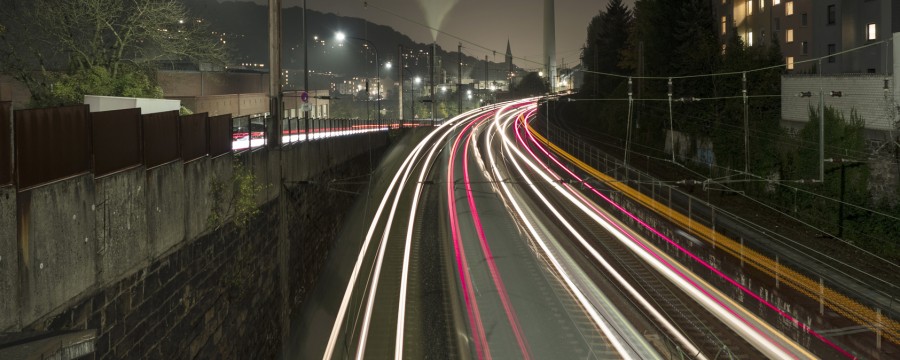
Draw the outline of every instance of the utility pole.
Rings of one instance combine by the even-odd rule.
[[[462,55],[461,50],[462,46],[461,41],[458,46],[458,78],[457,83],[458,105],[458,114],[462,114]]]
[[[819,157],[819,179],[824,185],[824,173],[825,175],[824,166],[824,147],[825,135],[824,96],[824,92],[821,79],[822,71],[822,64],[821,59],[818,61],[819,85],[820,83],[819,119],[820,122],[819,127],[820,132]]]
[[[307,26],[306,15],[306,0],[303,1],[302,28],[302,40],[304,48],[304,90],[308,95],[309,91],[309,79],[308,56]],[[309,115],[309,111],[302,111],[304,118],[304,132],[307,142],[309,139],[309,128],[310,122]]]
[[[628,79],[628,115],[627,120],[626,139],[624,155],[624,164],[626,173],[627,175],[627,171],[629,156],[629,151],[631,139],[632,131],[633,104],[633,80],[630,76]]]
[[[276,148],[281,146],[281,120],[282,116],[281,111],[281,48],[281,0],[269,0],[269,52],[270,72],[269,87],[271,127],[268,130],[267,142],[270,148]]]
[[[675,135],[674,130],[673,119],[672,106],[673,88],[673,84],[671,76],[668,80],[668,101],[669,111],[670,133],[670,142],[672,150],[671,158],[673,165],[676,161],[675,156],[676,148]]]
[[[403,128],[403,46],[398,44],[398,77],[399,81],[398,102],[398,115],[400,123],[400,127]]]
[[[435,86],[434,82],[435,72],[435,61],[436,43],[432,43],[432,48],[430,54],[430,83],[431,87],[430,91],[431,111],[431,120],[432,126],[435,126],[435,92]]]
[[[485,55],[485,78],[485,90],[490,90],[488,89],[489,77],[489,68],[488,57],[489,56]]]
[[[749,144],[749,115],[748,102],[747,81],[746,72],[742,72],[742,85],[744,125],[744,140],[745,162],[745,176],[749,176],[749,163],[750,159]]]

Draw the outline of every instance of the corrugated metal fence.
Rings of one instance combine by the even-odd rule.
[[[186,162],[196,160],[205,156],[218,156],[232,152],[232,115],[209,117],[205,113],[180,117],[177,111],[140,115],[140,109],[131,109],[89,113],[86,105],[41,109],[17,110],[11,113],[11,103],[0,103],[0,186],[14,184],[20,191],[51,182],[90,172],[100,177],[142,165],[149,169],[181,159]]]
[[[208,154],[208,136],[207,113],[200,113],[181,117],[180,125],[181,129],[181,159],[186,162],[198,159]]]
[[[20,190],[52,181],[88,172],[91,170],[91,135],[88,105],[73,106],[42,109],[18,110],[14,112],[15,155],[16,183]]]
[[[99,177],[140,165],[142,161],[142,135],[140,109],[117,110],[91,113],[93,136],[94,172],[95,176]]]
[[[232,152],[232,120],[230,114],[209,117],[208,121],[209,127],[209,156],[215,157]]]
[[[179,137],[178,110],[158,113],[142,115],[143,129],[144,157],[144,165],[148,168],[155,167],[179,159],[181,154],[181,144]]]

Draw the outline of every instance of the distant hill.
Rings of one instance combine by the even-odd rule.
[[[398,44],[415,51],[428,49],[432,45],[416,43],[407,36],[387,26],[374,24],[362,19],[308,10],[306,16],[309,23],[307,29],[310,36],[318,35],[326,44],[312,43],[309,52],[310,69],[320,72],[329,71],[341,74],[362,74],[372,69],[372,65],[366,62],[361,43],[348,43],[342,47],[333,47],[333,36],[338,29],[361,38],[365,34],[378,50],[381,62],[390,59],[396,61]],[[194,16],[208,20],[215,31],[223,32],[232,52],[235,63],[268,63],[268,47],[267,8],[251,2],[219,2],[215,0],[183,0]],[[283,10],[283,68],[298,69],[303,67],[302,36],[302,9],[297,6]],[[437,56],[441,58],[442,69],[455,78],[457,53],[445,51],[438,46]],[[474,79],[483,80],[484,60],[463,55],[463,64],[475,64]],[[427,74],[427,61],[422,56],[418,66],[409,63],[412,73]],[[496,71],[503,71],[505,64],[490,62],[491,78],[497,77]],[[464,68],[464,78],[473,70]]]

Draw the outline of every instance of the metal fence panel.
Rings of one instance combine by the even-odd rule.
[[[165,112],[142,115],[144,163],[148,168],[164,164],[179,159],[181,154],[179,135],[178,119],[179,115],[177,110]]]
[[[0,102],[0,186],[12,184],[12,155],[13,157],[11,122],[11,102]]]
[[[16,184],[20,190],[90,171],[91,165],[91,131],[87,104],[74,106],[40,109],[17,110],[14,114],[16,159],[15,164]]]
[[[186,162],[194,160],[207,155],[208,151],[207,113],[200,113],[198,114],[188,115],[180,117],[181,142],[182,152],[182,159]]]
[[[208,118],[209,134],[209,155],[213,157],[225,154],[231,152],[232,148],[232,120],[230,114],[225,114]]]
[[[94,173],[96,177],[106,175],[141,164],[142,159],[141,138],[141,120],[140,108],[117,110],[91,113],[93,140],[94,166]]]

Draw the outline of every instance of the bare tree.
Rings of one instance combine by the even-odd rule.
[[[224,64],[226,60],[225,42],[210,30],[206,20],[192,17],[179,0],[72,0],[68,1],[48,0],[0,0],[0,7],[6,10],[0,16],[0,24],[5,24],[5,31],[0,31],[0,72],[11,74],[27,84],[35,97],[47,92],[49,71],[62,71],[72,73],[92,71],[96,68],[103,68],[113,79],[122,76],[122,71],[144,71],[155,68],[156,63],[162,61],[188,61],[196,63]]]

